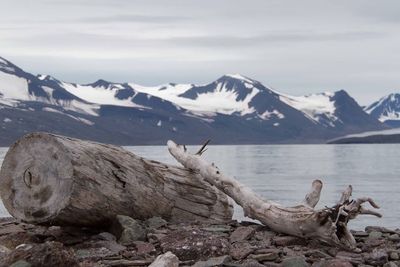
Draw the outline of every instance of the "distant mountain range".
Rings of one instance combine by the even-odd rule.
[[[383,130],[400,124],[400,95],[390,95],[364,109],[345,91],[329,92],[304,96],[292,96],[280,93],[252,79],[236,74],[228,74],[206,85],[182,84],[171,83],[154,87],[146,87],[131,83],[115,83],[102,80],[83,85],[61,81],[47,75],[35,75],[28,73],[0,56],[0,145],[7,146],[23,134],[34,131],[46,131],[86,139],[122,145],[151,144],[165,144],[166,140],[171,138],[183,143],[199,143],[206,139],[212,139],[214,144],[254,144],[277,143],[321,143],[340,136],[367,131]]]

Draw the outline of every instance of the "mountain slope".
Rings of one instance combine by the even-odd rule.
[[[104,142],[123,145],[144,144],[164,144],[169,139],[174,139],[182,143],[198,143],[210,137],[215,144],[312,143],[318,143],[342,135],[370,130],[379,130],[385,128],[378,120],[366,114],[358,104],[344,91],[299,97],[285,95],[269,88],[257,81],[238,74],[228,74],[206,85],[182,84],[169,83],[165,85],[150,87],[141,86],[133,83],[117,83],[100,80],[93,83],[83,85],[61,81],[47,75],[33,75],[24,71],[5,59],[0,58],[0,145],[7,145],[23,134],[33,131],[45,131]]]
[[[394,93],[386,96],[375,102],[369,106],[365,108],[365,111],[373,117],[390,126],[395,127],[400,127],[400,94]]]

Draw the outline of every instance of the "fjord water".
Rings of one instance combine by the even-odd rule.
[[[227,174],[233,176],[265,198],[289,206],[293,206],[300,202],[308,191],[314,179],[321,179],[324,183],[321,199],[317,207],[332,206],[340,197],[341,193],[349,184],[353,184],[353,194],[355,198],[365,196],[372,197],[381,207],[380,212],[385,216],[381,219],[370,216],[361,216],[351,223],[352,229],[362,229],[368,225],[378,225],[393,228],[400,228],[400,144],[382,144],[376,145],[366,144],[364,145],[268,145],[210,146],[204,155],[207,160],[214,163]],[[169,155],[166,146],[136,146],[125,148],[141,156],[167,163],[176,164],[173,158]],[[244,219],[240,208],[235,206],[235,218]],[[0,205],[0,216],[7,216],[4,207]],[[0,151],[1,162],[7,149],[3,147]],[[196,147],[188,146],[189,150],[196,151]]]

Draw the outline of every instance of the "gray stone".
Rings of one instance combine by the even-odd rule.
[[[336,254],[336,258],[341,260],[348,261],[355,265],[359,265],[359,264],[363,263],[363,259],[361,255],[357,253],[355,253],[344,251],[340,251]]]
[[[0,245],[0,259],[1,259],[7,255],[11,252],[11,250],[4,246]]]
[[[212,225],[214,226],[206,227],[205,227],[201,229],[209,232],[215,232],[219,233],[217,232],[224,233],[229,233],[231,232],[231,228],[230,226],[222,225]]]
[[[398,267],[398,265],[393,262],[388,262],[384,264],[383,267]]]
[[[8,267],[32,267],[30,266],[32,265],[24,260],[19,260],[15,262]]]
[[[400,238],[399,234],[393,234],[389,236],[388,239],[392,241],[397,241],[395,242],[400,241]]]
[[[283,259],[282,263],[282,267],[309,267],[310,265],[306,262],[304,257],[300,256],[296,256],[298,257],[292,257]]]
[[[138,221],[130,217],[123,215],[117,215],[115,220],[112,226],[110,231],[118,238],[118,242],[123,245],[132,245],[134,241],[146,240],[147,231],[140,221]]]
[[[231,243],[243,241],[249,239],[253,236],[255,232],[254,228],[253,228],[249,226],[240,226],[232,233],[230,237],[230,241]]]
[[[112,234],[108,232],[104,232],[100,233],[95,237],[101,240],[110,241],[116,241],[116,237]]]
[[[307,241],[303,239],[297,237],[291,236],[275,236],[273,240],[276,246],[284,246],[301,245],[306,245],[307,243]]]
[[[393,253],[392,251],[389,255],[390,260],[395,260],[395,261],[400,259],[398,252],[393,251]]]
[[[314,267],[353,267],[353,266],[349,261],[337,259],[334,259],[330,260],[325,260],[318,262],[315,263],[311,266]]]
[[[265,267],[265,265],[261,264],[257,261],[253,259],[247,259],[243,261],[241,265],[244,267]]]
[[[169,223],[167,221],[160,217],[156,216],[157,217],[153,217],[146,220],[145,223],[146,224],[148,228],[153,229],[157,229],[161,227],[165,226]]]
[[[225,263],[229,263],[227,262],[231,261],[231,257],[227,255],[224,255],[224,256],[209,258],[208,260],[204,261],[199,261],[195,263],[192,267],[205,267],[220,266],[224,264]]]
[[[230,249],[230,254],[234,260],[240,260],[245,258],[254,251],[254,249],[249,243],[245,242],[239,242],[232,244],[232,245]]]
[[[170,252],[165,252],[167,253],[158,256],[153,263],[148,266],[150,267],[178,267],[179,265],[179,260],[177,256]]]
[[[383,235],[382,232],[374,231],[373,231],[369,232],[368,240],[369,239],[375,239],[382,238]]]
[[[365,229],[365,231],[369,233],[370,232],[375,231],[384,233],[388,233],[395,234],[396,232],[385,227],[377,226],[367,226]]]
[[[378,265],[382,265],[388,262],[388,255],[386,251],[382,249],[374,249],[372,252],[372,253],[366,255],[364,259],[367,264],[374,265],[374,266]]]
[[[269,261],[274,261],[279,258],[279,253],[276,251],[272,251],[272,252],[261,254],[253,254],[250,256],[251,258],[256,260],[260,262]]]

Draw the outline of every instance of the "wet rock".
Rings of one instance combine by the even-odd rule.
[[[171,251],[174,254],[182,261],[189,260],[201,260],[206,259],[210,257],[225,255],[229,254],[229,247],[230,245],[227,238],[217,235],[213,235],[212,233],[199,229],[193,229],[189,230],[179,230],[173,231],[160,240],[160,246],[163,252]]]
[[[9,267],[31,267],[32,265],[24,260],[19,260],[15,262],[10,265]]]
[[[297,237],[289,236],[277,236],[273,238],[273,243],[277,246],[285,246],[302,245],[306,245],[307,243],[307,241],[303,239]]]
[[[170,252],[165,252],[167,253],[158,256],[153,263],[148,266],[150,267],[178,267],[179,265],[179,260],[177,256]]]
[[[240,260],[245,258],[254,251],[254,249],[249,243],[245,242],[238,242],[231,245],[230,252],[229,252],[231,257],[236,260]]]
[[[168,223],[167,221],[160,217],[153,217],[151,218],[146,220],[145,222],[146,226],[150,229],[157,229],[167,225]]]
[[[348,261],[337,259],[333,259],[331,260],[326,260],[314,263],[312,266],[313,267],[353,267],[353,265]]]
[[[310,265],[306,262],[304,257],[298,256],[296,257],[292,257],[283,259],[282,263],[282,267],[309,267]]]
[[[254,235],[255,231],[253,227],[247,226],[241,226],[237,228],[236,229],[230,236],[230,242],[233,243],[247,240],[251,238]]]
[[[78,266],[78,261],[76,260],[74,252],[70,249],[64,247],[62,243],[56,242],[46,242],[42,244],[26,245],[21,245],[4,258],[5,266],[9,266],[19,260],[24,260],[29,263],[30,263],[32,267],[47,266],[57,266],[61,267]]]
[[[117,215],[110,230],[110,232],[118,238],[118,242],[123,245],[132,245],[134,241],[142,240],[146,240],[147,231],[140,221],[134,219],[127,216],[121,215]]]
[[[223,255],[225,256],[215,257],[209,258],[208,260],[204,261],[199,261],[195,263],[192,267],[205,267],[220,266],[231,261],[231,257],[227,255]]]

